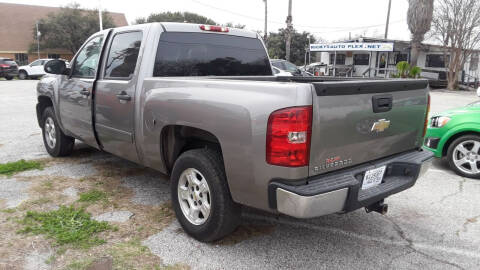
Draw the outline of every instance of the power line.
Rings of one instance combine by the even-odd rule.
[[[197,0],[189,0],[203,6],[207,7],[227,13],[235,15],[240,17],[247,18],[261,22],[264,22],[264,19],[243,14],[232,11],[208,4],[206,4]],[[295,24],[295,26],[303,28],[320,29],[330,29],[345,30],[341,32],[349,32],[347,31],[362,29],[382,26],[386,25],[382,23],[382,24],[371,25],[351,28],[352,27],[328,27],[310,26]],[[283,22],[268,20],[268,23],[272,23],[282,25],[286,24]],[[328,32],[311,32],[314,33],[330,33],[339,32],[337,31],[332,31]],[[403,20],[400,20],[392,22],[390,24],[406,21],[404,18]]]

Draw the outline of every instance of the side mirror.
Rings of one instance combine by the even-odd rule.
[[[67,67],[65,62],[61,60],[55,59],[57,60],[51,60],[47,62],[44,66],[44,71],[47,73],[51,74],[66,75],[68,74],[69,70]]]

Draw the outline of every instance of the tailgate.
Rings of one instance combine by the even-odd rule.
[[[315,90],[313,94],[313,116],[310,158],[310,176],[336,170],[421,147],[424,124],[427,111],[428,95],[428,82],[424,80],[383,80],[379,81],[313,82]]]

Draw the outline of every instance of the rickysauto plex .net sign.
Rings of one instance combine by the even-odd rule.
[[[386,52],[393,51],[394,45],[393,43],[360,43],[336,43],[314,44],[310,44],[310,51],[324,51],[322,52],[331,51],[379,51]]]

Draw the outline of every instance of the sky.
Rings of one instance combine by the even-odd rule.
[[[329,41],[334,41],[346,39],[350,36],[384,37],[386,18],[388,6],[388,0],[293,0],[292,10],[293,24],[298,31],[307,31],[319,38]],[[152,13],[157,13],[169,11],[193,12],[210,18],[219,23],[231,22],[246,25],[246,29],[263,31],[264,25],[264,0],[242,0],[238,1],[228,0],[130,0],[83,0],[77,2],[86,8],[97,8],[100,2],[102,9],[125,14],[128,22],[132,23],[137,17],[145,17]],[[392,0],[388,39],[410,40],[410,35],[406,20],[408,5],[408,0]],[[288,9],[288,0],[268,0],[268,32],[275,32],[280,28],[284,28]],[[50,6],[64,6],[73,1],[49,0],[0,0],[2,2]]]

